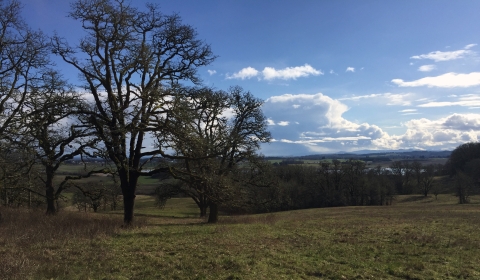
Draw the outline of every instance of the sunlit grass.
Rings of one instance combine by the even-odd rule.
[[[86,238],[74,237],[62,241],[52,240],[45,242],[26,242],[21,250],[6,243],[1,243],[0,250],[10,258],[17,256],[30,265],[15,279],[281,279],[480,279],[480,236],[477,231],[480,220],[480,205],[477,197],[473,197],[470,205],[458,205],[455,197],[451,195],[439,195],[437,200],[433,197],[399,196],[394,205],[387,207],[352,207],[313,209],[257,215],[221,217],[219,224],[209,226],[196,217],[197,213],[194,204],[188,199],[174,199],[162,210],[152,207],[153,200],[148,197],[138,197],[136,206],[139,219],[145,212],[147,225],[135,229],[121,230]],[[104,214],[91,216],[101,218],[110,216]],[[112,215],[120,223],[122,217]]]

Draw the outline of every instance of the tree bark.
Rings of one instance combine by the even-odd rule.
[[[125,226],[129,226],[132,224],[134,215],[133,216],[134,210],[135,195],[133,194],[124,194],[124,224]]]
[[[218,207],[217,203],[210,202],[209,208],[210,208],[209,218],[208,219],[208,223],[216,223],[218,220]]]
[[[201,206],[200,209],[200,218],[202,218],[206,217],[207,213],[207,206]]]
[[[47,169],[46,180],[45,185],[46,189],[47,209],[46,214],[48,215],[52,215],[56,214],[57,210],[55,204],[56,199],[55,196],[55,190],[53,184],[53,173],[48,170]]]
[[[136,195],[135,196],[136,191],[136,187],[138,179],[138,174],[134,172],[130,172],[127,180],[126,171],[122,171],[124,172],[119,172],[119,176],[121,179],[121,187],[123,196],[124,212],[124,226],[129,226],[133,223],[134,217],[134,207]]]

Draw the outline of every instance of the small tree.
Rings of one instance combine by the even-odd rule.
[[[66,161],[85,153],[87,149],[92,148],[98,141],[93,137],[94,133],[90,126],[79,122],[78,115],[85,106],[81,96],[77,93],[54,71],[47,71],[42,77],[32,88],[33,93],[29,100],[25,102],[22,117],[21,131],[10,139],[19,147],[29,151],[43,168],[43,172],[39,173],[38,178],[44,183],[47,203],[47,214],[55,214],[57,210],[55,206],[60,195],[68,186],[67,181],[75,177],[67,176],[56,188],[54,184],[54,177],[59,167]]]
[[[429,192],[431,191],[434,185],[435,171],[436,173],[435,166],[436,165],[430,164],[425,166],[424,166],[420,174],[420,179],[419,186],[422,193],[425,197],[427,197]]]
[[[461,204],[465,204],[469,202],[469,196],[471,195],[473,188],[474,183],[473,182],[470,176],[461,171],[457,170],[456,172],[455,179],[455,184],[456,194],[459,199],[459,203]]]

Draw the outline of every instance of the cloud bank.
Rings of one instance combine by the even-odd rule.
[[[343,151],[353,151],[367,149],[375,150],[392,149],[452,149],[465,142],[480,140],[480,114],[453,114],[437,119],[430,119],[424,118],[412,119],[402,124],[406,132],[396,135],[390,135],[377,125],[366,123],[357,123],[347,119],[343,116],[349,109],[347,105],[338,100],[332,98],[321,93],[315,94],[287,94],[271,97],[266,100],[264,106],[264,112],[270,124],[276,124],[269,127],[275,140],[270,145],[274,146],[276,150],[287,154],[291,151],[299,151],[304,154],[309,153],[323,153]],[[402,109],[399,113],[410,114],[417,114],[417,109]]]

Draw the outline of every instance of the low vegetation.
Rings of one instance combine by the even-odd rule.
[[[472,196],[469,204],[460,205],[455,196],[439,194],[438,198],[419,196],[399,196],[391,207],[348,207],[313,209],[266,214],[223,217],[218,224],[211,225],[196,217],[195,205],[188,199],[171,199],[163,210],[155,209],[153,198],[139,197],[138,212],[143,221],[137,228],[121,229],[122,220],[121,215],[92,214],[60,212],[57,216],[39,219],[38,212],[1,209],[0,238],[2,260],[0,272],[4,279],[478,279],[480,275],[480,237],[476,233],[480,218],[479,197]]]

